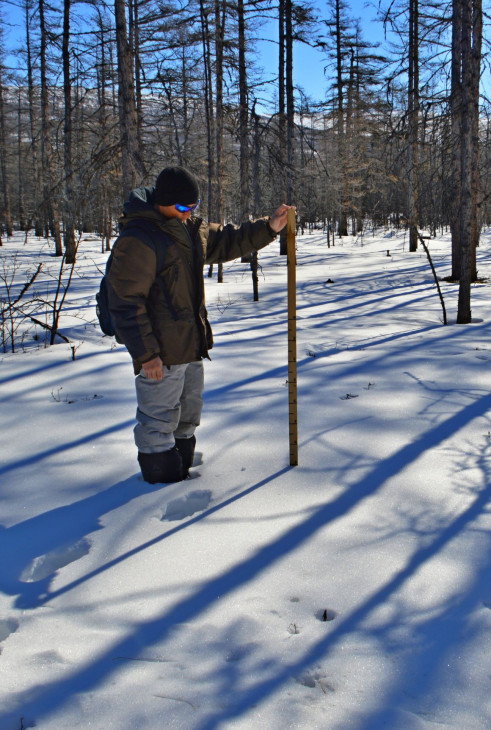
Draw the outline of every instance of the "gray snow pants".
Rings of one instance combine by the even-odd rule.
[[[160,381],[146,378],[143,371],[135,378],[137,401],[137,424],[134,430],[135,443],[140,453],[157,453],[169,450],[174,446],[175,438],[190,438],[199,424],[203,405],[202,395],[204,386],[203,362],[198,362],[164,367],[164,378]]]

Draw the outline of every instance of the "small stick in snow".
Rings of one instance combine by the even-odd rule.
[[[416,232],[419,239],[424,249],[431,268],[439,296],[442,308],[443,314],[443,324],[447,326],[447,317],[444,299],[441,290],[438,279],[432,259],[428,248],[423,237],[416,227]]]

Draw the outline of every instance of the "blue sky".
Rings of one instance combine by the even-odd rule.
[[[294,50],[295,80],[308,94],[321,99],[324,95],[326,83],[323,74],[323,58],[321,53],[303,44],[297,43]],[[367,7],[367,0],[344,0],[351,9],[350,14],[355,18],[361,18],[365,40],[375,40],[382,37],[380,24],[371,21],[375,16],[375,11],[373,7]],[[8,49],[14,45],[16,37],[23,35],[23,11],[8,2],[0,2],[0,6],[6,26],[4,40]],[[266,70],[271,69],[271,75],[276,74],[277,64],[277,49],[274,43],[259,43],[255,46],[260,55],[262,65]],[[277,39],[277,28],[275,23],[263,23],[260,30],[261,34],[275,40]],[[328,13],[326,0],[313,0],[313,3],[321,17],[327,17]],[[54,1],[61,5],[61,0]]]
[[[302,88],[309,97],[314,100],[321,100],[325,98],[327,83],[324,75],[325,57],[321,52],[301,43],[296,43],[294,47],[294,73],[296,85]],[[381,42],[383,50],[384,42],[383,29],[381,23],[375,20],[377,0],[345,0],[350,16],[355,19],[360,18],[364,41]],[[18,34],[22,37],[23,31],[23,13],[7,0],[0,0],[0,6],[6,26],[5,41],[7,48],[12,47]],[[274,42],[258,42],[254,45],[257,53],[256,61],[265,69],[266,75],[272,78],[277,74],[277,47]],[[259,33],[262,37],[269,38],[273,41],[277,41],[277,23],[261,23]],[[326,18],[329,14],[327,0],[311,0],[320,18]],[[484,0],[484,5],[489,9],[490,0]],[[324,26],[320,25],[319,32],[325,32]],[[61,4],[62,0],[53,0]]]
[[[321,52],[302,43],[296,43],[294,47],[294,82],[303,89],[310,98],[318,100],[324,98],[327,84],[323,70],[326,62],[325,57]],[[383,42],[383,29],[381,24],[375,20],[376,15],[375,2],[367,2],[367,0],[344,0],[349,9],[349,15],[354,19],[360,19],[364,41]],[[266,70],[270,68],[272,75],[276,73],[277,63],[277,49],[274,44],[264,42],[257,45],[260,62]],[[325,20],[329,15],[327,0],[313,0],[313,4],[320,18]],[[277,24],[272,23],[261,28],[261,33],[275,39],[277,38]],[[319,33],[325,33],[325,27],[319,26]]]

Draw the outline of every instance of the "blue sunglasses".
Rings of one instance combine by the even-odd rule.
[[[180,212],[187,212],[194,211],[199,205],[201,201],[199,199],[195,204],[191,205],[187,205],[175,204],[175,208]]]

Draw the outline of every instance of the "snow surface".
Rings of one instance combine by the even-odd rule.
[[[208,303],[216,341],[212,362],[206,362],[206,398],[192,478],[178,485],[146,485],[139,475],[132,435],[135,405],[132,369],[127,352],[95,327],[94,296],[106,257],[95,239],[85,239],[60,327],[76,346],[64,343],[1,355],[2,461],[0,468],[0,730],[89,728],[97,730],[190,729],[428,730],[434,727],[470,730],[491,728],[491,584],[490,551],[491,393],[491,305],[489,282],[473,285],[473,324],[455,326],[457,285],[442,283],[450,324],[443,327],[441,307],[424,251],[408,254],[405,234],[380,231],[327,246],[323,232],[297,237],[299,466],[289,467],[287,362],[286,263],[275,243],[261,254],[260,303],[253,303],[250,271],[239,261],[225,266],[225,284],[206,279]],[[0,249],[1,258],[17,253],[17,267],[43,260],[46,273],[60,265],[44,241],[15,238]],[[439,276],[449,275],[449,237],[429,242]],[[491,276],[491,236],[485,233],[478,253],[480,277]]]

